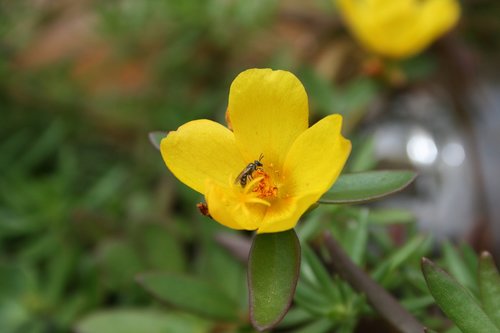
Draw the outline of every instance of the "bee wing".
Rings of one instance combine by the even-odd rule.
[[[246,167],[244,170],[240,172],[240,173],[236,178],[234,182],[234,184],[238,184],[240,183],[243,176],[246,173],[247,169]]]
[[[235,184],[237,184],[241,182],[242,178],[250,173],[251,173],[252,169],[252,164],[250,164],[246,166],[241,173],[237,176],[235,180]]]

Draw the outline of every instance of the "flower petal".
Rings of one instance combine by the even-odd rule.
[[[446,32],[458,22],[460,15],[460,7],[456,0],[433,0],[431,1],[427,0],[422,6],[422,13],[420,19],[422,23],[421,23],[425,28],[428,36],[439,36]],[[439,13],[439,19],[436,19],[436,13]]]
[[[238,75],[231,85],[229,99],[228,112],[238,147],[244,156],[247,163],[256,159],[264,152],[265,163],[271,162],[280,167],[283,163],[287,152],[294,141],[308,126],[308,102],[307,95],[301,83],[292,73],[284,71],[273,71],[269,69],[250,69]]]
[[[259,233],[264,233],[279,232],[294,228],[300,218],[309,208],[313,204],[319,199],[320,195],[315,194],[292,197],[278,200],[273,203],[272,206],[267,209],[266,214],[257,231]]]
[[[343,168],[351,149],[351,143],[340,134],[342,119],[341,115],[332,115],[323,119],[301,134],[293,144],[286,158],[283,171],[285,182],[280,189],[281,198],[273,202],[271,206],[267,209],[266,214],[259,228],[257,233],[278,232],[293,228],[304,213],[312,205],[331,187]]]
[[[188,186],[200,193],[205,194],[206,179],[210,179],[220,184],[227,184],[228,180],[236,178],[238,174],[246,165],[236,145],[234,136],[232,132],[224,126],[210,120],[202,119],[189,122],[180,127],[177,131],[170,132],[161,142],[161,154],[167,166],[176,177]]]
[[[331,115],[322,119],[296,139],[287,156],[283,170],[286,183],[283,189],[284,193],[292,197],[304,195],[315,194],[319,196],[326,192],[334,183],[341,171],[351,151],[351,145],[350,141],[344,138],[341,133],[342,117],[339,115]]]
[[[454,26],[459,18],[460,7],[456,0],[429,0],[425,1],[409,0],[388,1],[384,0],[361,1],[349,0],[337,0],[340,9],[353,34],[357,37],[366,48],[385,56],[396,58],[402,58],[411,56],[421,51],[436,39]]]
[[[233,229],[242,230],[255,230],[260,225],[268,205],[256,202],[251,202],[251,198],[248,194],[241,191],[234,186],[228,187],[222,186],[208,180],[207,191],[205,198],[208,206],[209,212],[213,219],[223,225]]]

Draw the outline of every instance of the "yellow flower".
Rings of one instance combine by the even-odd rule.
[[[338,6],[348,26],[357,39],[368,49],[381,55],[393,58],[404,58],[412,56],[420,52],[436,39],[451,29],[458,21],[460,14],[460,8],[457,0],[337,0]]]
[[[340,134],[342,119],[340,115],[330,115],[308,129],[308,99],[302,83],[290,72],[265,69],[251,69],[240,73],[231,85],[227,115],[233,131],[215,122],[204,119],[188,122],[175,131],[168,134],[161,142],[161,154],[167,166],[178,179],[196,191],[204,195],[210,216],[221,224],[234,229],[256,230],[260,233],[285,231],[294,227],[303,213],[331,187],[341,171],[351,149],[351,143]],[[238,176],[249,166],[242,178]]]

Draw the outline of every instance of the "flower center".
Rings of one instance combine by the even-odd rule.
[[[258,180],[253,186],[251,190],[252,192],[256,193],[259,198],[264,199],[272,199],[277,197],[278,193],[278,188],[274,182],[272,178],[267,172],[262,169],[258,169],[254,171],[252,177],[256,180]]]

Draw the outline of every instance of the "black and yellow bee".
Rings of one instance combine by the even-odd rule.
[[[253,172],[254,172],[259,169],[263,169],[263,164],[261,162],[264,156],[261,154],[258,160],[254,160],[254,162],[249,163],[240,174],[236,177],[235,181],[235,185],[239,183],[242,187],[245,187],[249,179],[252,179]]]

